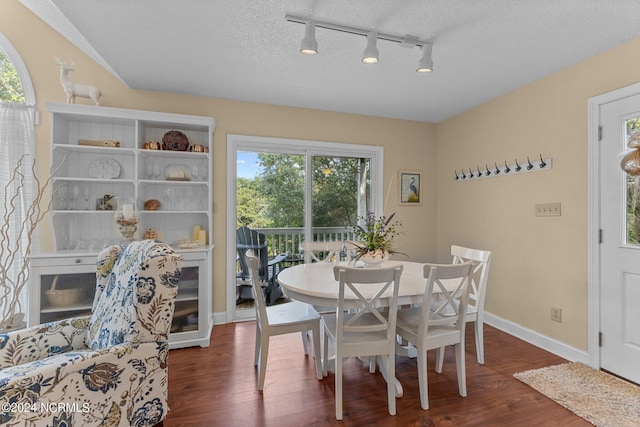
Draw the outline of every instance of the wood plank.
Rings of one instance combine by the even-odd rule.
[[[387,409],[385,381],[379,372],[372,374],[356,359],[345,360],[344,379],[344,419],[342,423],[335,420],[333,373],[320,382],[315,376],[313,360],[304,356],[300,334],[291,334],[271,338],[264,392],[257,391],[257,370],[253,365],[255,321],[214,326],[210,348],[199,347],[171,350],[169,357],[169,414],[164,423],[165,427],[190,426],[302,426],[349,425],[422,426],[539,426],[590,426],[592,425],[512,377],[515,372],[563,363],[565,360],[491,327],[485,325],[485,365],[479,365],[476,360],[473,327],[467,328],[466,352],[468,397],[463,398],[458,395],[454,354],[452,348],[447,351],[442,375],[434,373],[435,351],[428,355],[430,409],[424,412],[420,407],[417,374],[415,359],[397,358],[397,377],[404,386],[404,396],[397,400],[397,416],[390,416]]]

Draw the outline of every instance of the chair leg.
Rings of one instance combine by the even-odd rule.
[[[311,332],[313,341],[313,348],[314,358],[316,368],[316,372],[318,379],[322,380],[324,377],[323,371],[321,354],[320,337],[320,328],[318,324],[317,324]]]
[[[436,365],[435,370],[437,373],[441,373],[442,371],[446,347],[441,347],[437,349],[436,356]]]
[[[328,346],[329,348],[328,341],[328,332],[327,334],[325,330],[324,336],[323,343],[324,341],[323,352],[322,362],[323,370],[323,377],[326,377],[328,374]]]
[[[419,348],[417,356],[417,363],[418,373],[419,387],[421,406],[423,410],[429,409],[428,396],[428,388],[427,365],[427,352],[423,348]]]
[[[335,390],[336,420],[342,420],[343,416],[343,411],[342,388],[342,381],[343,361],[341,356],[336,353],[335,366]]]
[[[388,402],[388,409],[391,416],[396,415],[396,395],[395,372],[395,347],[392,353],[386,356],[388,360],[387,386]]]
[[[478,318],[475,322],[475,332],[476,346],[477,360],[479,364],[485,364],[484,357],[484,351],[483,328],[483,322]]]
[[[464,343],[455,344],[455,350],[456,364],[458,380],[459,392],[460,396],[465,397],[467,396],[466,381],[466,373],[465,354],[465,350]]]
[[[304,351],[305,355],[310,356],[309,339],[310,339],[309,335],[309,331],[301,331],[301,334]]]
[[[256,336],[255,340],[254,361],[254,366],[257,366],[259,362],[260,358],[261,348],[262,336],[261,338],[262,332],[260,326],[260,325],[256,320]]]
[[[264,387],[268,354],[269,340],[269,336],[264,334],[261,344],[260,358],[259,371],[259,377],[258,390],[262,391]]]

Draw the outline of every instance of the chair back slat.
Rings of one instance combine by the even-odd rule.
[[[357,286],[350,282],[345,282],[345,286],[357,296],[360,303],[361,304],[356,313],[346,321],[344,323],[344,330],[364,331],[371,332],[385,330],[388,328],[389,324],[388,320],[380,314],[376,307],[376,305],[384,293],[391,285],[393,281],[388,281],[378,289],[378,291],[374,297],[368,298],[361,293]],[[357,320],[367,313],[371,313],[379,320],[378,324],[369,325],[365,326],[357,324]]]
[[[473,263],[469,262],[454,264],[432,264],[428,263],[424,265],[424,276],[427,280],[422,308],[422,317],[429,320],[421,322],[419,334],[426,338],[429,326],[448,325],[464,334],[464,330],[466,322],[465,318],[469,299],[471,275]]]
[[[452,245],[451,252],[454,264],[463,263],[469,261],[473,261],[474,265],[471,280],[471,285],[469,305],[476,310],[483,307],[486,290],[492,251],[481,250]]]
[[[389,337],[395,334],[395,325],[397,309],[397,300],[400,278],[402,271],[402,265],[379,268],[366,269],[337,265],[334,268],[334,276],[339,283],[339,296],[337,312],[337,339],[340,344],[345,333],[353,332],[357,333],[386,331]],[[386,305],[390,306],[388,316],[383,316],[378,309]],[[350,292],[348,306],[345,303],[345,292]],[[382,298],[390,300],[384,303],[380,302]],[[366,318],[366,322],[361,321]]]
[[[319,241],[307,242],[305,241],[300,243],[300,249],[303,251],[305,263],[316,262],[336,262],[340,260],[340,253],[343,248],[343,243],[340,241]]]

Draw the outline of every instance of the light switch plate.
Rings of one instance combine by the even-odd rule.
[[[555,203],[541,203],[535,205],[535,212],[537,217],[554,216],[561,216],[561,202]]]

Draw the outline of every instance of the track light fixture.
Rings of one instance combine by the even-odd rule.
[[[374,30],[367,35],[367,45],[363,53],[362,62],[366,64],[374,64],[379,62],[379,52],[376,45],[377,43],[377,34]]]
[[[419,73],[428,73],[433,71],[433,62],[431,57],[432,45],[430,42],[422,46],[422,50],[423,54],[418,64],[418,68],[415,70]]]
[[[318,46],[317,41],[315,37],[315,30],[316,26],[313,21],[307,21],[305,24],[305,35],[303,39],[301,44],[300,53],[308,55],[313,55],[318,53]]]
[[[380,33],[374,30],[352,27],[314,20],[307,18],[286,14],[285,19],[288,21],[305,25],[305,35],[301,44],[300,53],[305,54],[318,54],[318,45],[315,35],[315,29],[319,27],[330,30],[351,34],[358,35],[366,37],[366,47],[363,53],[362,62],[366,64],[374,64],[379,62],[379,52],[377,46],[377,40],[384,40],[400,44],[403,47],[413,48],[416,47],[420,48],[422,52],[422,56],[419,61],[416,71],[419,73],[428,73],[433,71],[433,62],[431,55],[433,45],[430,41],[422,40],[414,36],[406,35],[403,37]]]

